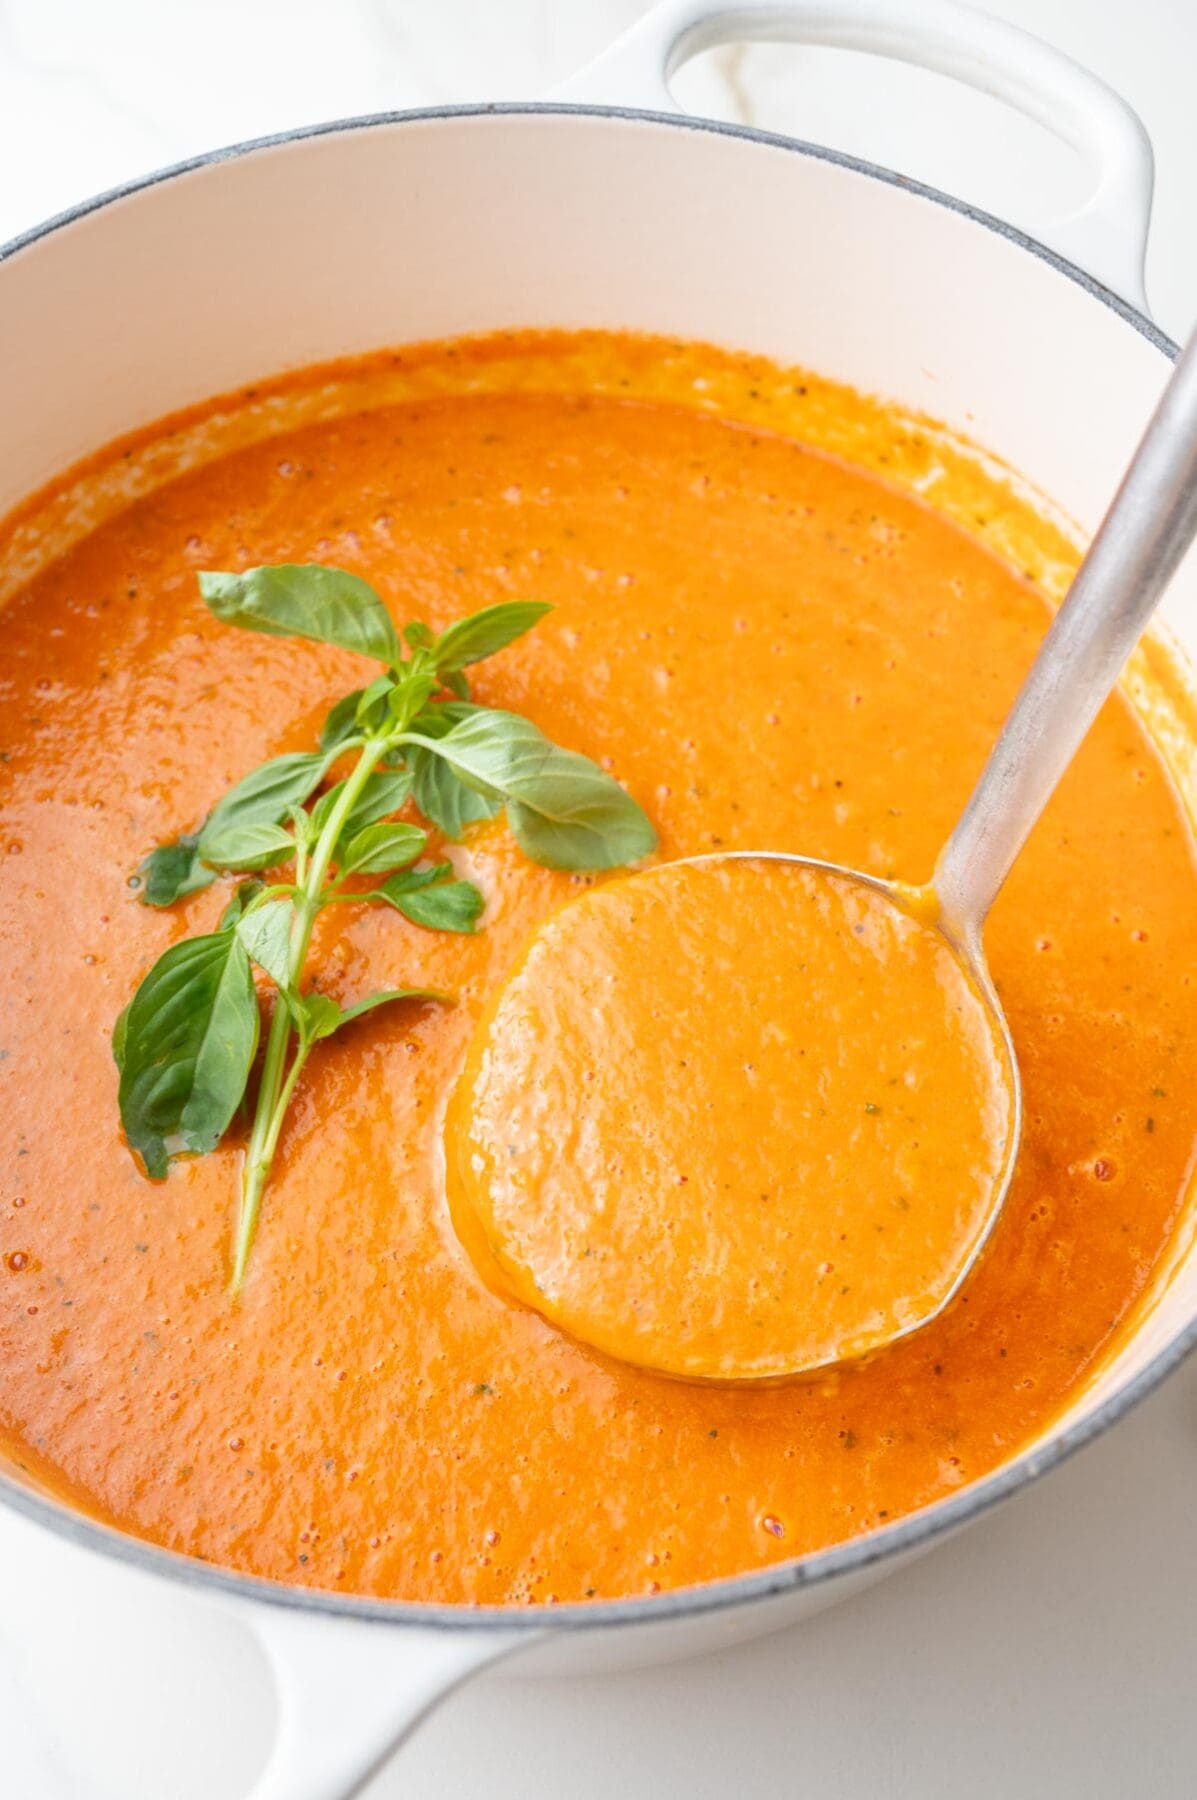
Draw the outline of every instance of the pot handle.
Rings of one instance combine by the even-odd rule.
[[[290,1605],[242,1605],[237,1608],[263,1647],[275,1681],[279,1705],[277,1735],[269,1758],[246,1800],[350,1800],[439,1702],[474,1673],[544,1634],[474,1628],[456,1631],[308,1613]]]
[[[603,52],[554,91],[553,100],[678,112],[667,83],[679,67],[699,52],[733,41],[793,41],[861,51],[917,65],[947,75],[1001,100],[1048,128],[1080,153],[1094,179],[1093,190],[1081,209],[1039,232],[1049,248],[1144,313],[1144,265],[1152,197],[1154,164],[1151,142],[1138,115],[1115,90],[1061,52],[1020,28],[951,0],[783,0],[766,5],[754,0],[662,0]]]

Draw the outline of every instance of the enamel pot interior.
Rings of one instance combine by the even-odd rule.
[[[890,176],[783,140],[643,114],[523,107],[417,114],[319,130],[202,161],[93,206],[14,246],[0,272],[0,360],[7,426],[0,438],[0,511],[111,438],[181,406],[283,369],[394,343],[509,326],[600,326],[661,332],[766,353],[926,412],[988,448],[1088,531],[1093,527],[1164,380],[1172,348],[1137,314],[1004,227]],[[973,1489],[873,1536],[765,1573],[655,1600],[554,1612],[554,1624],[597,1627],[635,1620],[662,1654],[703,1614],[711,1645],[776,1624],[855,1585],[973,1515],[1101,1427],[1180,1359],[1197,1320],[1197,1260],[1182,1258],[1160,1303],[1100,1379],[1041,1444]],[[8,1497],[91,1542],[232,1593],[262,1593],[260,1585],[119,1539],[4,1481]],[[397,1607],[289,1592],[284,1599],[299,1608],[483,1626],[512,1616]],[[1164,608],[1176,637],[1197,649],[1197,569],[1185,569]]]

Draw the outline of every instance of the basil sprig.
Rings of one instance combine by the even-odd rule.
[[[173,1156],[213,1150],[245,1099],[262,1028],[254,966],[276,990],[242,1172],[232,1263],[233,1290],[243,1282],[261,1203],[290,1101],[312,1048],[377,1006],[448,999],[427,990],[399,988],[371,994],[346,1007],[303,983],[314,923],[331,905],[384,905],[426,929],[472,933],[485,904],[475,885],[455,878],[451,862],[422,862],[429,835],[422,826],[393,816],[409,802],[447,839],[505,808],[509,828],[530,859],[559,870],[607,869],[636,861],[656,848],[656,832],[638,804],[591,760],[553,744],[524,716],[472,704],[465,669],[510,645],[549,610],[529,601],[501,602],[455,622],[439,635],[417,620],[398,633],[381,599],[364,580],[315,563],[200,575],[201,593],[216,618],[251,630],[329,643],[376,659],[383,671],[330,708],[316,751],[273,757],[230,789],[195,829],[155,849],[140,865],[143,900],[165,907],[230,872],[251,873],[227,906],[216,931],[173,944],[148,973],[113,1028],[121,1117],[128,1141],[151,1177],[163,1178]]]
[[[153,1178],[165,1177],[170,1156],[182,1151],[203,1153],[214,1148],[229,1125],[243,1095],[258,1041],[260,1018],[248,956],[231,925],[214,933],[187,939],[168,949],[143,981],[114,1031],[113,1048],[120,1072],[120,1107],[128,1138]]]

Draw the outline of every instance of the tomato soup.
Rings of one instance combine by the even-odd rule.
[[[1020,1056],[1027,1119],[1011,1196],[985,1255],[944,1317],[881,1355],[794,1385],[744,1390],[666,1380],[588,1349],[484,1280],[454,1230],[444,1192],[443,1118],[480,1020],[541,923],[606,878],[553,873],[527,861],[500,819],[473,825],[443,853],[486,897],[476,936],[431,933],[389,911],[337,908],[319,920],[314,947],[326,991],[344,1002],[397,985],[453,992],[457,1003],[380,1009],[313,1053],[294,1096],[240,1298],[229,1298],[228,1251],[244,1131],[149,1183],[120,1136],[111,1029],[141,976],[172,941],[213,926],[233,887],[225,880],[160,912],[142,904],[133,874],[147,849],[194,826],[227,786],[270,755],[312,747],[330,703],[368,677],[352,653],[229,630],[201,604],[196,571],[320,560],[365,576],[400,623],[419,616],[434,626],[514,595],[554,603],[535,630],[478,670],[477,698],[516,711],[618,775],[656,824],[660,861],[723,849],[786,849],[902,880],[925,880],[1033,654],[1076,552],[1062,535],[931,430],[803,374],[711,350],[616,337],[560,335],[453,344],[311,373],[215,403],[108,451],[8,524],[0,548],[7,589],[0,694],[0,1420],[6,1453],[40,1482],[129,1532],[218,1563],[296,1584],[417,1600],[522,1604],[644,1594],[755,1568],[862,1533],[982,1476],[1044,1430],[1108,1353],[1161,1264],[1183,1212],[1197,1113],[1197,989],[1190,980],[1197,887],[1188,819],[1151,736],[1122,696],[1108,703],[993,909],[986,945]]]

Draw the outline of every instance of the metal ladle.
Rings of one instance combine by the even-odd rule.
[[[1196,338],[1181,355],[1119,489],[1039,650],[970,798],[938,859],[931,883],[920,889],[826,862],[774,852],[727,852],[686,860],[706,864],[761,861],[818,871],[860,884],[937,929],[981,996],[1006,1062],[1011,1100],[1001,1173],[949,1290],[932,1296],[914,1321],[829,1356],[786,1349],[766,1378],[777,1380],[873,1351],[927,1325],[944,1311],[969,1275],[997,1223],[1012,1182],[1022,1126],[1021,1080],[1011,1032],[986,964],[981,927],[1018,854],[1107,697],[1197,529],[1197,342]],[[741,1370],[721,1364],[715,1380],[762,1380],[759,1367]],[[647,1358],[644,1365],[672,1375],[685,1372],[680,1363]],[[530,1303],[552,1320],[554,1307],[538,1294]],[[674,863],[627,879],[648,881]],[[575,1316],[568,1325],[573,1334],[589,1341]]]
[[[1194,337],[1182,352],[1109,508],[1048,631],[968,801],[938,859],[930,885],[941,930],[986,997],[1009,1054],[1014,1093],[1010,1151],[1003,1180],[959,1280],[932,1317],[943,1311],[973,1266],[994,1228],[1010,1189],[1022,1125],[1021,1079],[1006,1016],[992,982],[981,941],[983,924],[1018,855],[1107,698],[1197,531],[1197,341]]]

